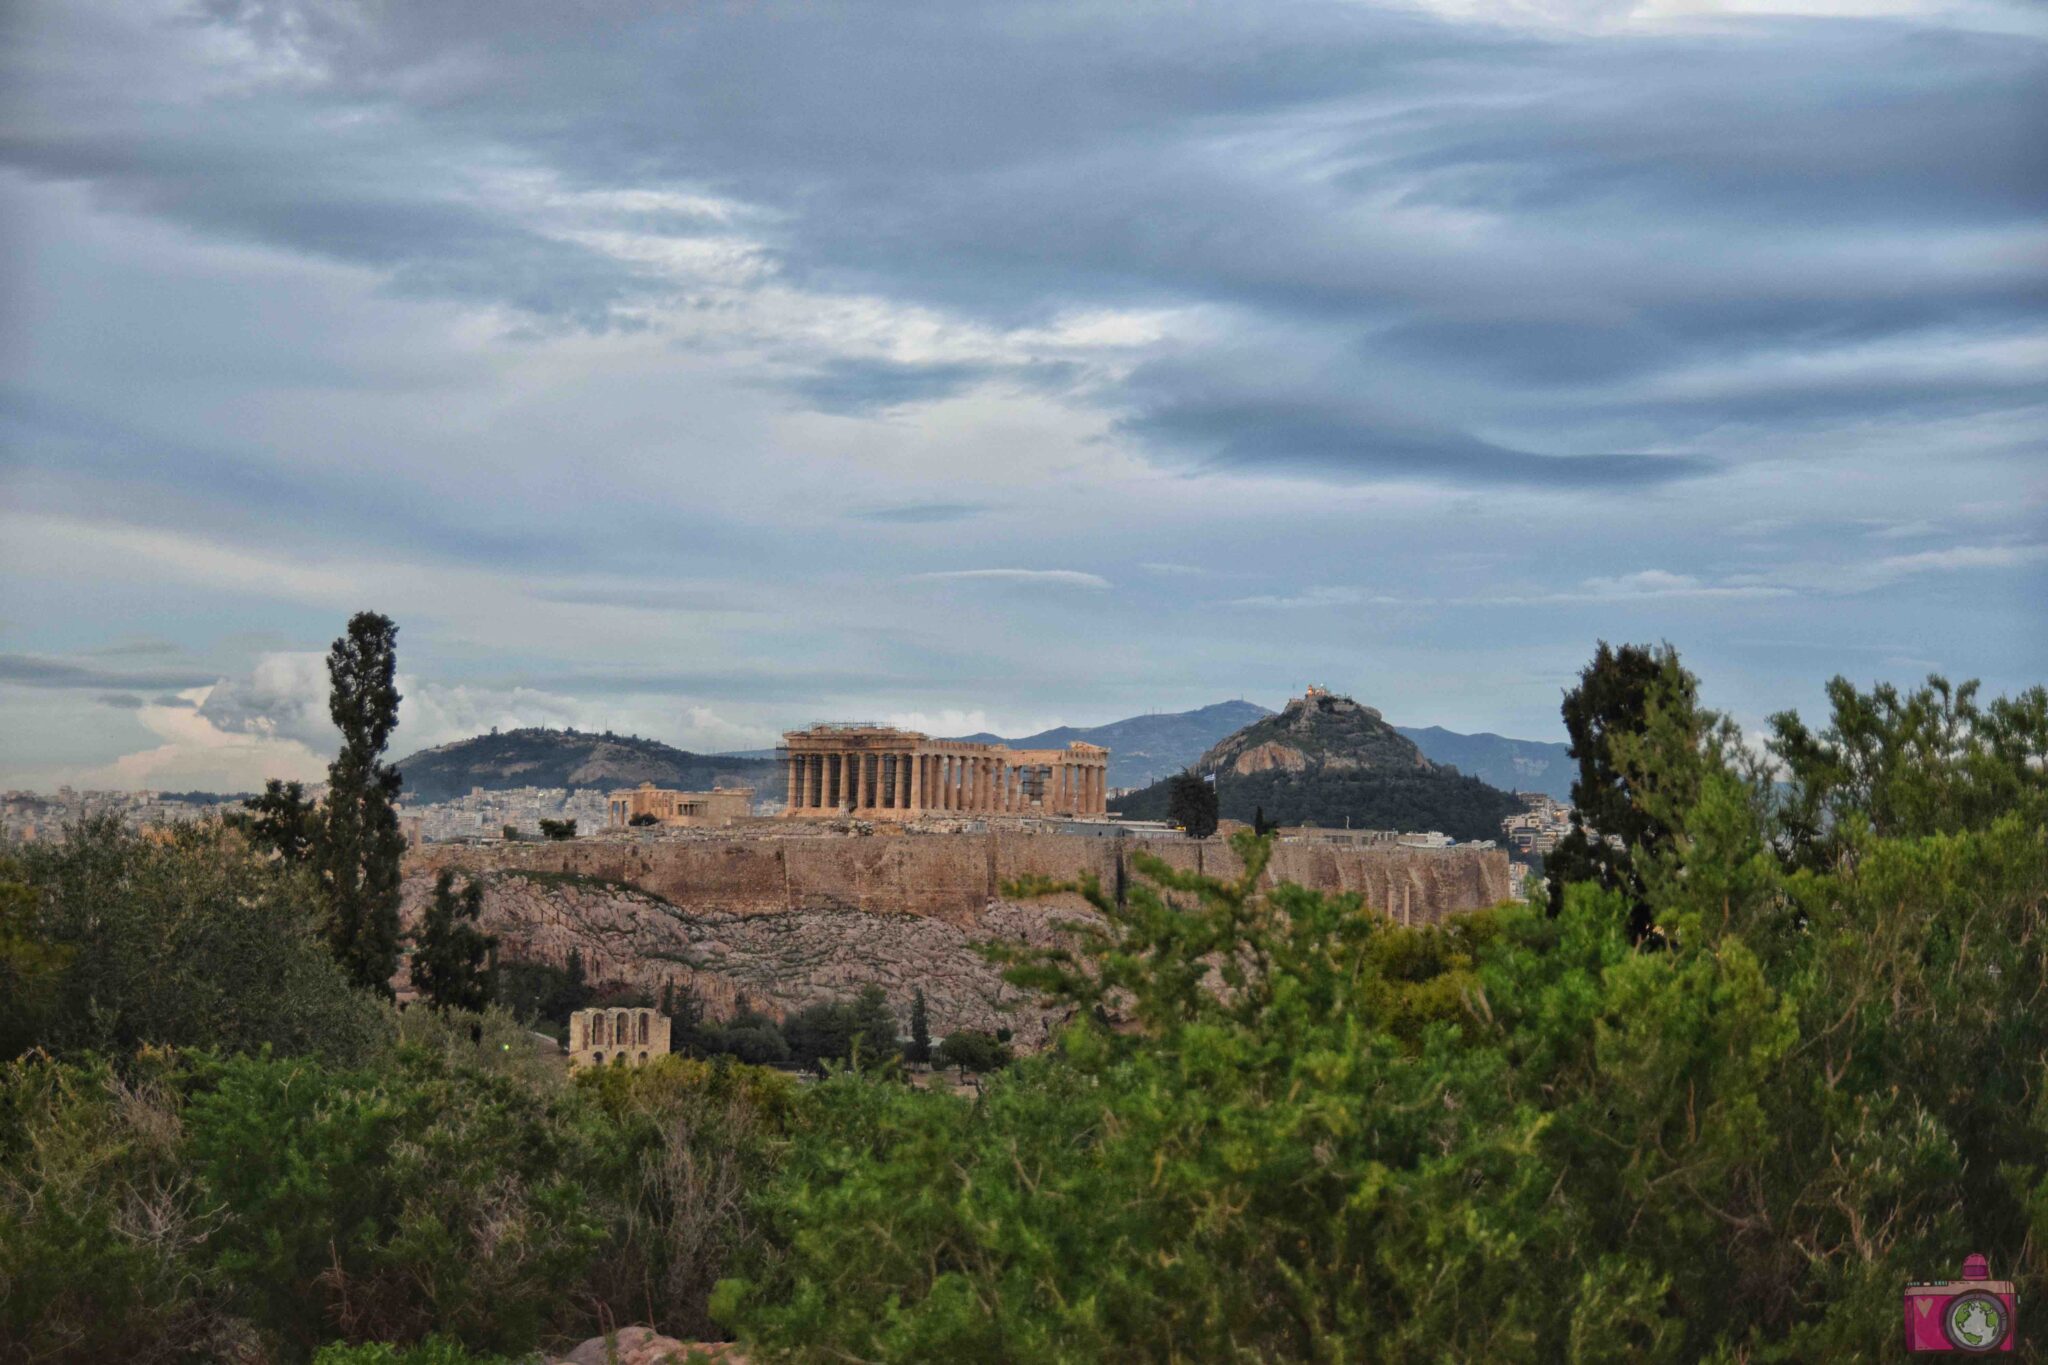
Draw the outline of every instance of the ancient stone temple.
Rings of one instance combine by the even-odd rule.
[[[789,817],[814,817],[853,814],[866,818],[907,820],[930,814],[1006,814],[1036,816],[1089,816],[1105,814],[1107,748],[1076,741],[1063,749],[1013,750],[1006,746],[933,739],[919,732],[866,724],[822,724],[784,734]]]
[[[650,782],[642,782],[638,788],[614,791],[608,797],[608,823],[614,827],[627,827],[637,819],[644,825],[688,828],[723,828],[750,815],[753,788],[715,788],[711,791],[689,792],[657,788]]]
[[[657,1010],[640,1007],[581,1010],[572,1013],[569,1024],[569,1057],[571,1068],[604,1065],[637,1065],[670,1052],[671,1019]]]

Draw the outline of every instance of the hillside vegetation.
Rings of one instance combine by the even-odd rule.
[[[1603,649],[1575,694],[1586,774],[1608,774],[1600,862],[1549,906],[1510,904],[1408,928],[1348,897],[1264,882],[1271,842],[1237,835],[1246,874],[1226,882],[1140,856],[1127,886],[1011,885],[1012,897],[1080,889],[1095,916],[1048,940],[990,946],[1012,983],[1071,1020],[1052,1047],[984,1078],[973,1095],[909,1084],[886,1035],[904,1027],[857,1002],[780,1021],[831,1075],[810,1087],[742,1062],[675,1057],[567,1076],[508,1015],[393,1008],[323,961],[315,880],[231,828],[131,835],[106,822],[0,859],[0,1360],[469,1365],[648,1321],[678,1336],[737,1335],[752,1361],[1187,1361],[1803,1363],[1897,1358],[1902,1284],[1952,1278],[1979,1252],[2029,1305],[2048,1292],[2048,745],[2048,689],[1978,705],[1972,685],[1863,693],[1837,678],[1824,721],[1779,714],[1759,747],[1703,707],[1674,653]],[[823,1062],[857,1031],[859,1066]]]
[[[524,728],[478,736],[414,753],[397,764],[406,798],[430,803],[466,795],[474,788],[497,790],[524,787],[613,789],[651,782],[660,787],[702,791],[718,784],[771,788],[779,770],[774,759],[700,755],[641,737],[539,728]]]
[[[1193,765],[1198,774],[1215,774],[1221,817],[1249,822],[1259,810],[1274,823],[1418,831],[1439,830],[1461,840],[1498,838],[1501,820],[1520,806],[1513,796],[1431,761],[1374,710],[1345,697],[1321,694],[1292,700],[1282,712],[1259,719],[1216,744]],[[1166,819],[1170,782],[1162,781],[1110,803],[1114,812],[1135,818]]]

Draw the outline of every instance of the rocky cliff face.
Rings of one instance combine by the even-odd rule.
[[[1280,767],[1293,773],[1326,767],[1341,771],[1388,770],[1407,772],[1436,770],[1417,748],[1385,722],[1379,711],[1343,696],[1320,694],[1291,700],[1281,712],[1252,723],[1213,746],[1195,765],[1196,772],[1233,771],[1243,776]]]
[[[968,834],[707,836],[420,848],[407,858],[403,913],[409,927],[425,909],[437,871],[446,866],[483,879],[485,927],[499,935],[504,958],[563,964],[574,947],[593,980],[623,982],[657,994],[667,981],[691,986],[716,1018],[728,1015],[740,994],[777,1013],[880,984],[903,1019],[916,989],[927,995],[933,1030],[1010,1027],[1027,1046],[1042,1041],[1050,1020],[982,958],[977,946],[992,940],[1048,943],[1060,922],[1093,916],[1085,901],[1071,894],[1018,903],[1001,898],[1002,885],[1032,875],[1070,882],[1091,875],[1110,891],[1133,876],[1129,855],[1140,848],[1182,869],[1233,877],[1243,871],[1233,852],[1215,841],[1142,840],[998,831]],[[1277,848],[1268,879],[1363,895],[1367,903],[1407,922],[1432,922],[1451,912],[1495,903],[1507,894],[1506,857],[1497,850],[1356,849],[1284,843]]]

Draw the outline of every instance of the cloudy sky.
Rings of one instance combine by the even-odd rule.
[[[705,750],[766,744],[786,725],[849,717],[1012,732],[1247,697],[1272,705],[1320,681],[1408,722],[1558,739],[1557,697],[1598,640],[1670,640],[1738,719],[1815,706],[1826,676],[1911,681],[1936,668],[2004,692],[2048,677],[2048,11],[2034,0],[1429,0],[562,4],[560,0],[20,0],[0,16],[0,785],[238,786],[320,773],[329,744],[320,654],[356,608],[397,619],[406,692],[398,752],[500,724],[610,726]]]

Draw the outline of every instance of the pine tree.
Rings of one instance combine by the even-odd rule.
[[[400,697],[395,685],[395,624],[381,614],[362,612],[351,618],[346,635],[335,641],[329,653],[330,715],[343,736],[340,751],[330,766],[325,815],[314,859],[327,901],[329,942],[338,960],[356,985],[391,996],[390,978],[398,967],[400,866],[404,845],[395,810],[402,777],[380,758],[397,723]]]
[[[433,900],[424,919],[412,965],[413,984],[433,1008],[481,1011],[493,996],[497,939],[478,929],[482,906],[482,883],[472,878],[459,901],[453,890],[454,871],[445,868],[437,878]]]
[[[920,987],[914,993],[910,1016],[910,1042],[905,1056],[911,1061],[920,1064],[929,1064],[932,1052],[927,1005],[923,991]]]

